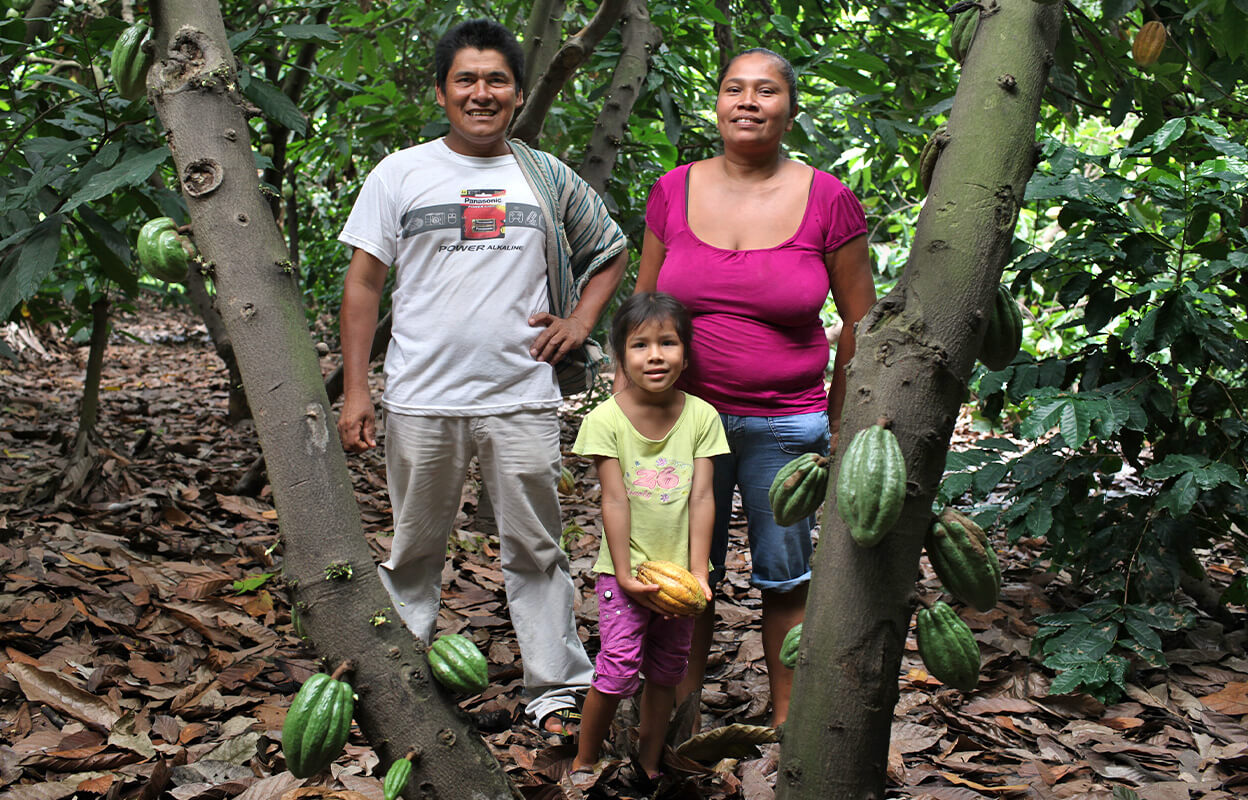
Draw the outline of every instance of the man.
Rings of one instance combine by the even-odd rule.
[[[556,489],[561,462],[557,410],[562,401],[554,364],[581,347],[618,285],[627,261],[624,236],[592,189],[555,158],[505,138],[513,113],[522,104],[523,54],[512,33],[489,20],[471,20],[453,27],[435,46],[436,96],[451,126],[443,138],[390,154],[367,177],[339,240],[354,248],[345,281],[340,323],[344,370],[344,400],[338,426],[344,448],[355,453],[376,446],[374,411],[367,381],[369,350],[389,266],[395,265],[392,336],[386,357],[384,394],[387,476],[395,528],[390,557],[378,571],[406,625],[428,644],[435,632],[447,538],[457,511],[468,462],[475,455],[496,514],[508,605],[523,659],[529,714],[545,732],[567,736],[576,718],[576,694],[588,687],[593,671],[576,632],[569,562],[558,543],[562,527]]]

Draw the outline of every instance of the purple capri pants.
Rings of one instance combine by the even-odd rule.
[[[635,603],[620,587],[613,575],[599,574],[596,578],[595,588],[599,604],[599,631],[601,648],[596,660],[592,686],[603,694],[619,696],[634,696],[640,688],[640,675],[660,686],[676,686],[684,677],[687,670],[693,627],[693,617],[665,617]]]

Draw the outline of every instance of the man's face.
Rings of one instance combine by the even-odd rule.
[[[473,48],[463,48],[456,53],[447,76],[445,88],[437,86],[436,95],[438,104],[444,108],[451,128],[447,138],[448,147],[461,154],[482,157],[508,154],[505,135],[515,110],[523,101],[521,92],[503,54],[496,50],[480,50]]]

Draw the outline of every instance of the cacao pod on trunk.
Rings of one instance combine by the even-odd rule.
[[[999,285],[987,329],[978,354],[979,360],[991,370],[1003,369],[1011,363],[1021,347],[1022,333],[1022,315],[1018,304],[1008,289],[1003,285]]]
[[[938,601],[930,608],[919,609],[916,625],[916,637],[918,649],[923,662],[929,673],[947,685],[966,691],[974,689],[978,682],[980,659],[979,647],[969,627],[944,601]]]
[[[788,527],[814,513],[825,498],[828,480],[828,459],[818,453],[805,453],[792,460],[778,471],[769,489],[768,498],[777,524]]]
[[[837,510],[846,523],[855,542],[865,547],[873,547],[879,543],[900,517],[906,494],[906,466],[896,437],[890,430],[878,424],[862,430],[852,440],[841,463],[837,487]]]
[[[282,749],[288,770],[298,778],[306,778],[321,772],[341,754],[349,733],[353,711],[353,690],[349,684],[324,673],[318,673],[308,678],[297,693],[288,711],[282,730]]]
[[[982,528],[969,518],[952,508],[945,508],[928,531],[925,543],[929,561],[945,589],[956,598],[982,612],[990,611],[997,603],[1000,591],[1001,573],[998,559]]]

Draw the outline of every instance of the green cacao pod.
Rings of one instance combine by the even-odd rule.
[[[860,431],[851,442],[841,463],[837,486],[837,509],[846,523],[855,542],[864,547],[873,547],[879,543],[900,517],[906,494],[906,466],[894,433],[878,424]]]
[[[784,465],[777,473],[769,489],[768,497],[776,522],[783,526],[790,526],[814,513],[826,496],[828,477],[828,458],[816,453],[805,453]]]
[[[659,591],[649,595],[655,605],[670,614],[680,616],[694,616],[702,613],[706,607],[706,598],[701,586],[691,572],[670,561],[646,561],[638,566],[636,577],[641,583],[659,585]]]
[[[170,217],[160,217],[150,220],[144,224],[139,233],[136,250],[140,263],[146,271],[154,277],[169,282],[177,282],[185,279],[190,261],[197,253],[195,246],[187,237],[178,233],[175,222]]]
[[[916,625],[916,636],[919,653],[929,673],[947,685],[966,691],[974,689],[978,682],[980,659],[979,647],[970,629],[945,602],[939,600],[930,608],[919,609]]]
[[[803,623],[798,623],[787,632],[782,644],[780,655],[781,664],[791,669],[796,667],[802,632],[803,627]]]
[[[1167,37],[1164,25],[1156,20],[1151,20],[1143,25],[1136,35],[1132,47],[1132,58],[1140,67],[1148,67],[1157,62],[1166,43]]]
[[[947,125],[941,123],[925,143],[920,153],[919,160],[919,175],[921,188],[925,194],[929,191],[934,169],[938,159],[949,139]]]
[[[353,711],[353,692],[350,684],[319,672],[306,680],[295,697],[287,713],[282,732],[282,749],[289,772],[300,778],[310,777],[323,770],[341,754],[349,733]]]
[[[1003,285],[999,285],[985,335],[978,356],[979,360],[991,370],[1003,369],[1011,363],[1019,351],[1022,339],[1022,315],[1018,304],[1008,289]]]
[[[143,49],[143,43],[148,38],[149,29],[146,21],[140,21],[124,30],[113,49],[110,61],[110,69],[114,85],[121,96],[129,100],[134,100],[145,95],[147,73],[153,60],[151,55]]]
[[[449,634],[438,638],[428,649],[427,658],[434,676],[440,683],[453,691],[464,694],[476,694],[484,690],[488,685],[488,667],[485,657],[472,640],[460,634]]]
[[[384,800],[397,800],[406,786],[412,772],[412,761],[407,756],[396,761],[390,766],[383,780],[383,792]]]
[[[952,508],[945,508],[928,531],[925,546],[930,562],[945,589],[956,598],[982,612],[990,611],[998,603],[1001,581],[1001,572],[997,555],[990,545],[984,530],[971,519]]]
[[[980,13],[978,8],[972,8],[959,14],[955,17],[951,28],[950,39],[950,53],[958,64],[963,63],[971,47],[979,22]]]

